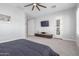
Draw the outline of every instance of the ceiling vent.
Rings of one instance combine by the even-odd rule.
[[[54,6],[51,6],[51,8],[56,8],[56,5],[52,5]]]

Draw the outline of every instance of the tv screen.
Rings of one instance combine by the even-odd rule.
[[[41,21],[41,27],[48,27],[49,25],[49,21]]]

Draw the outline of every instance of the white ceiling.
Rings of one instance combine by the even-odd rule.
[[[56,12],[62,10],[74,7],[76,7],[76,3],[39,3],[42,5],[47,6],[47,8],[38,7],[40,8],[40,10],[39,12],[37,8],[35,8],[32,12],[32,6],[25,7],[23,6],[30,4],[28,3],[9,3],[8,5],[16,7],[24,11],[25,12],[27,12],[25,13],[33,17],[38,17],[44,15],[45,15]],[[54,6],[52,5],[56,5],[56,8],[51,8],[51,6]]]

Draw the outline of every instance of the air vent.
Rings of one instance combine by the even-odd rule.
[[[51,6],[51,8],[56,8],[56,5],[52,5],[54,6]]]

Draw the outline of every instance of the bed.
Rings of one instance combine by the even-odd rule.
[[[52,50],[50,47],[37,43],[24,39],[17,39],[19,40],[9,41],[11,42],[0,43],[0,56],[59,56],[59,54]]]

